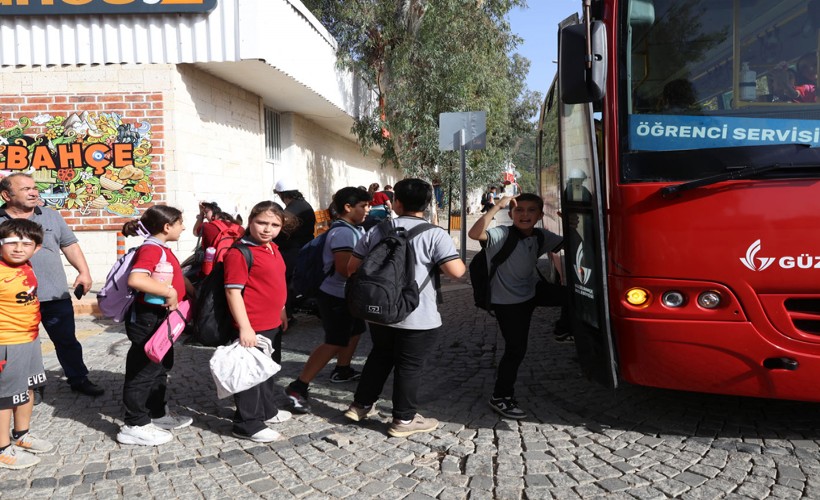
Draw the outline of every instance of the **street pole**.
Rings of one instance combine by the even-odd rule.
[[[452,169],[448,168],[449,175],[448,176],[448,190],[449,188],[448,197],[448,211],[447,220],[448,218],[447,228],[448,236],[451,232],[451,226],[450,222],[452,217],[452,196],[453,190]]]
[[[467,218],[466,207],[467,199],[466,193],[467,185],[466,159],[465,130],[461,128],[459,136],[459,143],[461,166],[461,218],[460,241],[461,248],[460,249],[461,258],[466,264]]]

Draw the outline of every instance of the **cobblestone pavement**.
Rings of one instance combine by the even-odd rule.
[[[194,417],[194,425],[176,432],[173,442],[159,447],[121,446],[113,439],[121,422],[121,390],[127,341],[121,326],[87,317],[77,319],[92,379],[109,389],[104,396],[94,399],[72,393],[62,380],[55,356],[44,341],[45,363],[50,380],[43,404],[35,407],[33,431],[56,444],[57,450],[32,469],[0,472],[1,498],[296,498],[521,499],[606,497],[611,498],[820,498],[820,418],[814,404],[695,394],[629,386],[611,392],[583,378],[572,344],[555,343],[551,330],[558,310],[538,309],[534,319],[528,355],[520,371],[517,398],[531,416],[519,422],[499,419],[487,406],[502,342],[492,317],[473,308],[468,285],[454,281],[445,285],[444,332],[432,349],[421,394],[421,412],[443,422],[435,432],[403,438],[388,438],[390,381],[379,404],[380,417],[361,425],[348,423],[341,415],[351,400],[355,384],[329,384],[330,365],[311,386],[315,415],[300,416],[274,427],[288,439],[265,446],[231,437],[232,400],[218,400],[207,366],[212,350],[178,345],[170,382],[171,408]],[[282,386],[297,375],[310,350],[322,339],[318,319],[303,315],[283,339],[283,368],[277,379]],[[361,366],[371,343],[364,337],[354,364]]]

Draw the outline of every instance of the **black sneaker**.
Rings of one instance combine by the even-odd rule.
[[[41,404],[43,399],[45,386],[41,386],[41,387],[36,388],[33,390],[34,394],[34,398],[33,403],[35,406]]]
[[[336,367],[333,371],[330,377],[330,381],[333,383],[342,383],[352,381],[358,381],[361,377],[361,373],[351,367],[347,366],[348,367]]]
[[[73,392],[79,392],[79,393],[93,397],[96,397],[104,394],[105,390],[101,387],[95,384],[86,378],[82,382],[69,386]]]
[[[523,410],[518,407],[517,401],[510,397],[504,397],[502,398],[491,398],[489,401],[489,406],[497,413],[504,417],[514,419],[524,419],[527,415]]]
[[[311,412],[310,404],[308,400],[307,390],[304,395],[292,389],[289,384],[284,390],[285,395],[289,398],[292,406],[290,411],[297,414],[310,414]]]

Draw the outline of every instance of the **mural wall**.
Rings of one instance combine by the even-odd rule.
[[[106,229],[120,226],[122,218],[137,217],[146,208],[157,201],[156,144],[158,140],[154,131],[158,119],[147,116],[144,109],[134,108],[132,103],[114,110],[82,103],[76,111],[59,113],[46,109],[38,113],[0,113],[0,170],[6,173],[23,171],[32,175],[40,191],[43,204],[63,212],[64,217],[80,219],[73,221],[77,229]],[[95,227],[82,227],[85,221],[90,223]],[[164,177],[160,184],[164,187]]]

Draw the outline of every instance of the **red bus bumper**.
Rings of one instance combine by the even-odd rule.
[[[688,391],[795,400],[820,401],[820,389],[816,389],[820,378],[820,355],[777,346],[770,342],[750,323],[666,320],[612,317],[618,352],[619,372],[623,380],[634,384]],[[778,367],[780,359],[796,361],[796,366]],[[794,342],[784,338],[787,344]],[[816,346],[806,346],[810,350]]]

